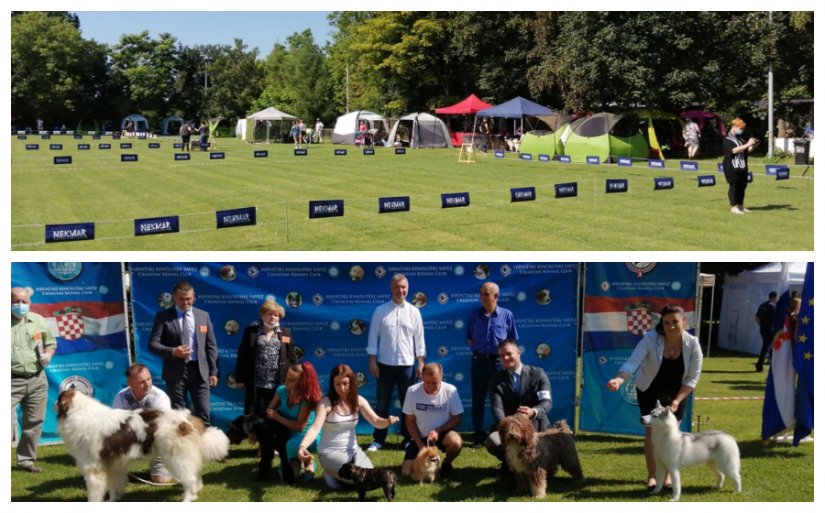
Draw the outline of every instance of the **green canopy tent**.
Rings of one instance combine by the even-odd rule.
[[[635,114],[618,115],[610,113],[598,113],[586,118],[577,120],[569,125],[562,135],[564,143],[564,153],[569,156],[575,161],[583,161],[590,156],[597,156],[602,163],[620,157],[629,157],[635,159],[648,159],[648,145],[639,128],[638,118]]]

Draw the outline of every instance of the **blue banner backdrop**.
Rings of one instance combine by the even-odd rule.
[[[582,391],[580,418],[580,428],[588,431],[643,435],[644,429],[640,423],[634,378],[627,379],[617,393],[608,392],[606,385],[628,358],[645,332],[653,328],[659,322],[659,313],[665,304],[676,303],[685,309],[691,334],[698,318],[695,314],[698,277],[698,265],[694,263],[652,263],[630,262],[626,263],[585,263],[585,275],[583,316]],[[682,422],[682,430],[690,432],[693,399],[692,394]]]
[[[390,299],[390,279],[395,272],[407,275],[411,287],[407,300],[420,308],[424,322],[428,362],[439,361],[444,367],[444,380],[457,386],[466,411],[461,431],[471,431],[470,352],[466,339],[466,322],[472,309],[480,307],[478,294],[481,283],[494,280],[501,287],[499,305],[514,311],[525,363],[544,367],[551,381],[554,403],[550,420],[566,419],[572,424],[574,415],[576,369],[578,264],[569,263],[134,263],[130,265],[137,360],[149,366],[156,383],[163,387],[160,359],[148,351],[148,342],[155,313],[172,304],[170,292],[177,281],[186,280],[195,286],[196,305],[210,313],[218,341],[220,375],[219,386],[212,391],[213,424],[220,427],[242,412],[243,391],[231,388],[237,350],[242,329],[258,318],[258,308],[266,298],[274,298],[287,309],[283,324],[291,329],[296,347],[318,370],[322,391],[327,392],[330,370],[339,363],[348,363],[358,375],[360,393],[374,405],[376,381],[369,375],[366,351],[368,327],[374,308]],[[371,432],[371,427],[362,423],[360,432]],[[396,399],[395,412],[401,411]],[[491,423],[488,406],[487,419]]]
[[[49,383],[49,403],[41,443],[55,442],[60,440],[57,430],[56,414],[52,405],[61,391],[69,387],[79,388],[104,403],[111,405],[114,396],[126,383],[124,372],[129,364],[124,303],[122,268],[120,263],[96,263],[56,262],[52,263],[12,263],[12,286],[31,289],[31,311],[42,315],[57,340],[57,351],[46,371]]]

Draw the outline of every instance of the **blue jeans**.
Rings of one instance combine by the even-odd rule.
[[[376,390],[376,413],[379,417],[387,418],[390,413],[390,406],[394,386],[397,390],[400,403],[403,406],[407,389],[415,383],[415,366],[391,366],[378,363],[379,373]],[[374,441],[384,444],[386,439],[387,429],[375,429],[373,437]],[[403,413],[399,412],[400,421],[400,426],[399,431],[406,441],[408,437],[405,425]]]
[[[471,365],[472,418],[475,442],[484,442],[487,436],[487,429],[484,425],[485,408],[485,404],[488,394],[490,380],[495,372],[504,369],[497,355],[480,353],[473,353]]]

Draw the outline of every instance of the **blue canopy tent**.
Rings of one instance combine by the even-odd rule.
[[[517,97],[490,108],[476,112],[476,123],[479,116],[484,117],[491,117],[520,120],[521,133],[524,134],[524,121],[525,117],[549,116],[555,112],[551,109],[522,97]],[[514,133],[516,127],[514,122]]]

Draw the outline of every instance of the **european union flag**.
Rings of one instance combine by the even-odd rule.
[[[798,376],[797,382],[795,414],[797,420],[794,432],[794,446],[798,446],[801,440],[806,437],[812,432],[814,425],[814,277],[814,264],[810,261],[807,265],[802,294],[802,304],[798,318],[797,331],[797,338],[794,348],[794,366]]]

